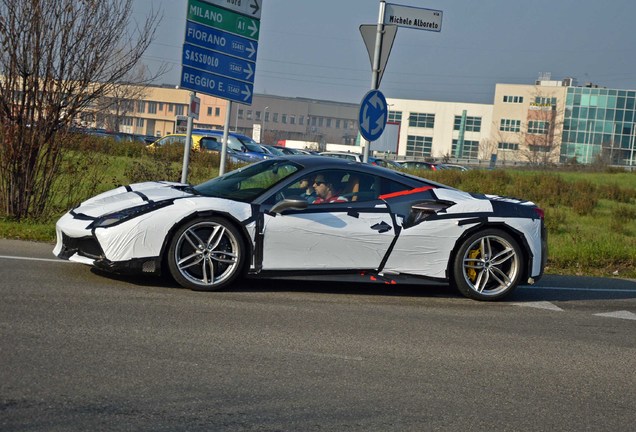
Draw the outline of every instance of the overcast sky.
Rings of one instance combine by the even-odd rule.
[[[492,103],[495,83],[532,84],[542,72],[551,73],[552,79],[575,77],[580,85],[589,81],[609,88],[636,89],[636,36],[635,32],[636,0],[395,0],[396,4],[443,11],[442,32],[399,28],[380,89],[388,98],[395,98]],[[377,24],[379,0],[261,0],[263,4],[254,89],[255,93],[359,103],[371,86],[371,69],[368,55],[359,30],[360,24]],[[163,17],[156,39],[143,60],[151,69],[162,63],[168,64],[172,70],[162,78],[161,83],[178,84],[181,67],[181,53],[184,35],[187,0],[134,0],[133,20],[142,20],[151,7],[161,10]]]

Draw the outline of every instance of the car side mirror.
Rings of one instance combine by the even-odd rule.
[[[271,212],[276,214],[280,214],[287,210],[302,210],[308,208],[308,202],[303,199],[285,199],[280,201],[273,206],[270,210]]]

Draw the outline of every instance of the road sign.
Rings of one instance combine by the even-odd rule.
[[[212,49],[219,52],[253,62],[255,63],[258,46],[257,42],[216,29],[189,21],[186,21],[186,30],[185,43],[205,48]]]
[[[371,90],[363,98],[360,106],[359,117],[359,127],[362,137],[371,142],[377,140],[382,134],[386,125],[388,114],[388,106],[384,95],[378,90]]]
[[[378,75],[376,87],[379,87],[392,47],[397,31],[397,26],[393,25],[385,25],[382,40],[380,54],[380,61],[378,71]],[[372,70],[374,59],[377,29],[377,25],[373,24],[374,25],[360,25],[359,29],[368,52]]]
[[[182,66],[181,87],[206,94],[214,95],[226,99],[236,101],[245,104],[251,104],[253,92],[253,84],[240,81],[219,75],[209,73],[186,66]]]
[[[416,29],[440,32],[442,25],[442,19],[443,11],[428,9],[385,3],[384,24],[389,24]]]
[[[260,11],[263,0],[188,0],[186,31],[182,54],[181,88],[187,89],[250,105],[252,103],[253,87],[260,26]],[[249,16],[241,13],[248,11]]]
[[[209,3],[215,4],[222,7],[242,14],[251,17],[255,18],[260,19],[261,13],[261,0],[203,0],[204,2]]]
[[[182,65],[198,69],[232,78],[249,82],[253,82],[254,69],[253,64],[255,63],[232,57],[213,51],[201,48],[193,45],[185,44],[183,50]]]
[[[260,19],[247,17],[238,13],[198,0],[189,0],[188,5],[187,20],[201,24],[255,40],[258,40],[260,25]],[[224,3],[223,1],[217,0],[218,3]]]

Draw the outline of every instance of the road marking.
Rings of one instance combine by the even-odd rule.
[[[628,311],[623,310],[621,311],[617,311],[613,312],[603,313],[593,314],[596,316],[615,318],[631,320],[636,320],[636,314],[633,313]]]
[[[564,310],[548,301],[540,301],[536,302],[516,303],[513,303],[513,305],[518,306],[528,307],[558,311],[562,311]]]
[[[602,292],[625,293],[636,293],[636,289],[613,289],[591,288],[585,288],[563,287],[529,286],[523,286],[518,289],[539,290],[547,290],[574,291],[597,292]]]
[[[70,261],[59,259],[52,259],[38,258],[28,257],[8,256],[0,255],[0,259],[6,259],[25,260],[40,261],[51,262],[70,263]]]

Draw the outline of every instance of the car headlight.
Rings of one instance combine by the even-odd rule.
[[[167,201],[153,202],[133,207],[132,207],[108,214],[102,216],[95,220],[88,228],[101,228],[110,227],[129,220],[139,216],[173,204],[173,200],[165,200]]]

